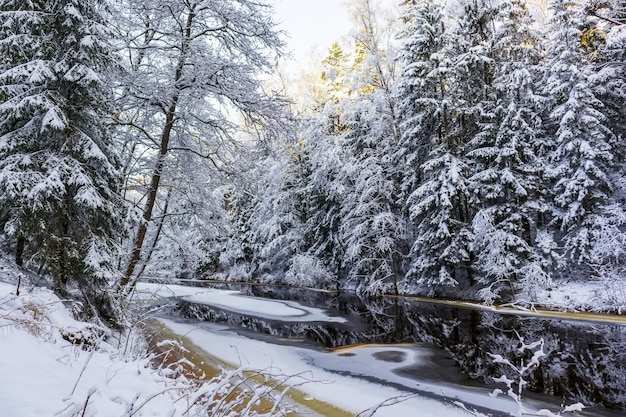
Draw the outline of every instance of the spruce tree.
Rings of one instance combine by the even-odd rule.
[[[613,133],[610,142],[612,149],[612,158],[608,175],[613,188],[607,201],[599,207],[599,211],[590,221],[589,238],[591,242],[588,262],[592,277],[600,279],[604,284],[608,293],[612,293],[623,286],[623,278],[626,271],[626,234],[623,229],[626,222],[626,212],[624,205],[626,194],[626,145],[623,141],[626,137],[626,110],[624,106],[626,99],[626,2],[621,0],[611,2],[595,3],[585,8],[583,15],[585,19],[581,39],[583,53],[589,62],[589,81],[595,97],[601,101],[606,127]]]
[[[614,134],[608,126],[603,103],[594,94],[590,78],[593,72],[581,45],[583,22],[581,4],[572,0],[554,0],[551,4],[553,14],[549,28],[550,44],[544,93],[551,98],[547,136],[556,144],[550,155],[550,167],[546,174],[552,181],[553,224],[560,230],[565,259],[573,264],[586,265],[589,260],[590,249],[593,245],[591,233],[595,219],[601,208],[608,203],[614,188],[611,178],[614,156]]]
[[[403,18],[407,26],[401,33],[404,43],[400,53],[405,65],[399,81],[398,93],[401,134],[400,154],[408,170],[403,181],[405,210],[414,227],[415,238],[410,251],[410,263],[406,278],[408,284],[423,284],[433,288],[458,284],[454,273],[462,263],[468,261],[467,236],[464,226],[467,221],[464,207],[468,197],[466,182],[467,167],[456,156],[459,150],[454,136],[451,104],[452,98],[450,87],[453,83],[453,75],[448,53],[450,44],[444,26],[443,6],[438,2],[419,1],[408,5]]]
[[[345,248],[345,273],[349,286],[368,294],[398,293],[402,277],[407,234],[406,221],[400,209],[398,198],[402,168],[397,150],[399,137],[396,98],[391,90],[396,78],[395,51],[387,37],[392,28],[378,19],[383,13],[375,8],[370,0],[362,0],[353,3],[352,12],[358,31],[355,46],[354,61],[348,76],[352,81],[353,93],[351,99],[345,101],[342,112],[345,127],[341,144],[343,149],[343,183],[346,191],[342,202],[340,236]]]
[[[495,66],[490,47],[494,29],[494,19],[498,8],[496,2],[483,2],[468,0],[459,3],[461,12],[452,28],[438,29],[444,20],[441,6],[417,2],[413,14],[406,19],[411,25],[407,31],[412,37],[406,47],[417,60],[408,62],[406,68],[414,74],[405,72],[411,81],[401,81],[401,93],[413,90],[416,99],[401,101],[406,116],[405,138],[413,137],[414,148],[416,143],[429,152],[421,166],[421,178],[407,200],[407,210],[416,227],[416,240],[412,251],[413,263],[408,275],[429,286],[456,285],[462,278],[464,286],[474,284],[471,222],[477,207],[476,196],[472,193],[470,177],[478,169],[479,161],[468,155],[492,114],[496,99],[494,86]],[[404,147],[410,150],[411,142]],[[420,86],[422,91],[417,90],[414,86]]]
[[[305,201],[305,238],[306,254],[312,258],[319,259],[329,273],[335,277],[342,276],[345,247],[340,237],[341,217],[341,205],[346,196],[346,189],[342,173],[344,158],[341,140],[342,136],[334,129],[338,126],[332,121],[337,119],[327,116],[332,113],[321,114],[322,120],[317,120],[318,124],[312,125],[306,134],[306,142],[304,148],[310,171],[304,192],[300,194]],[[343,120],[339,119],[339,126],[343,126]],[[327,131],[336,132],[328,135]]]
[[[68,282],[74,281],[93,294],[111,277],[112,242],[119,234],[124,213],[119,191],[120,181],[117,155],[112,147],[105,119],[109,113],[110,87],[106,76],[114,62],[108,42],[103,2],[88,0],[54,1],[3,0],[0,4],[0,53],[3,57],[0,66],[0,197],[2,206],[11,207],[4,231],[19,241],[25,239],[27,252],[54,277],[54,288],[61,293],[66,293]]]
[[[418,1],[406,7],[402,18],[405,26],[398,34],[404,45],[399,52],[399,57],[405,65],[402,70],[396,89],[399,116],[401,123],[401,139],[397,151],[399,157],[409,170],[403,174],[402,185],[404,198],[418,187],[422,179],[421,168],[433,146],[431,137],[446,129],[449,122],[444,99],[446,91],[446,78],[449,70],[444,48],[448,46],[444,23],[443,5],[438,1]]]
[[[259,201],[251,217],[251,235],[257,250],[252,254],[254,266],[260,278],[267,274],[276,280],[284,278],[286,273],[290,270],[293,259],[304,252],[304,226],[306,219],[306,185],[308,174],[307,157],[298,146],[287,151],[284,160],[275,161],[262,180],[263,183],[271,185],[260,192]]]
[[[481,112],[480,131],[471,141],[468,156],[473,162],[474,172],[471,178],[472,194],[480,211],[474,218],[474,241],[471,247],[474,253],[476,268],[481,274],[479,281],[485,286],[481,294],[485,299],[492,300],[503,291],[511,289],[515,292],[521,281],[526,282],[521,286],[529,286],[527,280],[546,276],[535,274],[543,265],[532,247],[536,239],[538,213],[547,210],[542,200],[542,155],[540,105],[543,101],[538,95],[536,86],[541,76],[542,43],[532,28],[533,22],[523,3],[519,1],[503,1],[494,17],[495,29],[489,41],[489,55],[494,61],[493,91],[494,99],[487,112]]]
[[[347,130],[343,146],[346,152],[343,163],[348,191],[342,203],[341,222],[341,240],[346,248],[345,263],[347,278],[358,291],[371,294],[397,292],[402,270],[402,260],[405,250],[407,234],[406,223],[398,207],[397,197],[399,185],[397,179],[397,165],[390,150],[397,146],[393,129],[393,122],[385,110],[376,107],[376,102],[382,103],[386,100],[376,99],[382,92],[375,92],[358,98],[346,116]]]

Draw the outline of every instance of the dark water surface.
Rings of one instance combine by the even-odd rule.
[[[324,293],[305,290],[255,286],[232,286],[228,289],[236,289],[250,296],[297,301],[306,306],[327,309],[328,314],[346,318],[348,323],[293,323],[269,320],[230,312],[208,306],[179,301],[176,308],[179,314],[186,318],[227,324],[241,332],[258,338],[271,338],[274,343],[303,344],[326,348],[335,348],[357,344],[384,344],[413,343],[424,344],[442,352],[432,358],[431,365],[402,371],[432,381],[467,385],[488,385],[494,387],[493,377],[503,375],[513,376],[507,366],[495,363],[490,354],[500,355],[514,364],[527,363],[533,352],[533,348],[522,352],[518,349],[522,340],[527,344],[543,339],[543,350],[546,355],[538,366],[524,378],[529,382],[525,392],[552,396],[553,402],[569,404],[579,401],[588,406],[593,416],[595,408],[597,415],[626,415],[626,391],[626,325],[573,321],[561,319],[523,317],[467,308],[390,298],[364,299],[348,293]],[[387,361],[399,360],[392,351],[387,356],[375,359]]]

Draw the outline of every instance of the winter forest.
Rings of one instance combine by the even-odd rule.
[[[551,0],[546,3],[520,0],[405,1],[386,10],[368,0],[349,3],[355,26],[349,37],[329,46],[325,57],[288,89],[274,73],[286,47],[269,3],[247,0],[1,0],[0,9],[0,242],[4,256],[48,279],[58,295],[77,291],[103,318],[115,321],[119,301],[143,278],[205,278],[351,290],[367,295],[410,294],[499,302],[535,303],[537,295],[566,284],[600,283],[599,303],[611,311],[625,305],[626,251],[626,2],[619,0]]]

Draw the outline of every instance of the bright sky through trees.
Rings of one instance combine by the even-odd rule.
[[[334,42],[349,32],[351,25],[349,15],[343,0],[274,0],[276,15],[280,28],[288,33],[288,49],[293,52],[295,66],[300,66],[308,62],[313,48],[317,47],[320,52],[324,53],[330,46]]]

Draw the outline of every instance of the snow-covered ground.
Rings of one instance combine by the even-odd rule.
[[[300,375],[309,381],[297,388],[313,398],[336,405],[341,408],[355,414],[374,408],[387,401],[399,398],[404,400],[392,405],[380,408],[373,416],[382,417],[413,416],[419,409],[419,415],[425,417],[451,416],[451,417],[471,415],[458,406],[450,402],[443,402],[420,394],[406,398],[407,392],[388,386],[343,374],[341,372],[352,372],[385,380],[402,379],[394,376],[394,370],[414,364],[419,358],[419,350],[409,346],[359,348],[351,352],[318,352],[308,349],[289,346],[281,346],[247,338],[228,331],[224,327],[208,324],[201,326],[161,319],[161,322],[179,334],[183,334],[195,344],[209,351],[214,355],[237,366],[250,366],[268,370],[272,373],[292,375]],[[387,354],[394,354],[400,361],[388,362],[382,359],[375,361],[375,357],[383,358]],[[367,375],[372,370],[372,361],[377,363],[375,373]],[[509,410],[514,410],[509,401],[502,401]],[[485,393],[482,398],[483,402],[490,401]],[[435,394],[454,394],[452,390]],[[340,372],[332,372],[326,369],[340,370]]]
[[[626,283],[620,278],[605,277],[605,280],[596,280],[584,282],[573,280],[570,281],[566,280],[555,281],[551,287],[538,290],[534,295],[532,302],[526,302],[527,305],[534,305],[557,310],[602,312],[606,311],[621,314],[626,311]]]
[[[15,296],[15,285],[0,282],[0,415],[20,417],[59,416],[64,417],[86,415],[84,416],[114,417],[129,416],[141,407],[137,415],[163,416],[176,415],[176,407],[173,402],[181,392],[169,391],[173,381],[152,370],[147,359],[135,360],[123,357],[117,348],[100,340],[107,330],[73,319],[61,300],[48,289],[40,288],[23,289],[22,295]],[[75,341],[98,345],[97,349],[82,348],[69,342],[73,337]]]
[[[35,287],[24,282],[19,296],[15,295],[16,289],[11,271],[3,266],[0,272],[0,415],[20,417],[58,416],[62,417],[79,416],[117,417],[144,416],[184,416],[189,397],[194,395],[180,379],[168,378],[165,373],[154,370],[147,358],[134,359],[123,354],[120,347],[106,343],[103,339],[108,330],[75,320],[62,301],[48,289]],[[163,322],[180,334],[187,334],[196,344],[206,347],[211,354],[240,365],[279,374],[299,374],[310,382],[299,388],[315,397],[356,413],[402,394],[393,389],[327,372],[313,364],[303,349],[273,345],[245,338],[228,332],[210,333],[189,325],[166,320]],[[376,412],[375,416],[394,416],[411,415],[418,408],[423,416],[462,416],[469,415],[457,406],[417,396]],[[287,304],[264,303],[261,299],[254,303],[244,303],[247,309],[254,308],[261,314],[289,319],[305,310],[308,318],[336,320],[318,310]],[[409,348],[397,347],[403,359],[395,365],[414,360],[414,353]],[[221,305],[227,305],[233,293],[205,293],[207,299],[220,294]],[[360,356],[349,357],[336,351],[327,355],[354,361]],[[186,295],[203,298],[198,294]]]
[[[155,355],[147,355],[144,343],[138,342],[129,346],[123,338],[106,328],[75,320],[70,310],[72,303],[59,299],[52,291],[31,284],[37,278],[27,275],[0,258],[0,417],[135,417],[146,416],[181,417],[206,416],[210,407],[217,415],[246,417],[253,414],[246,411],[231,411],[232,404],[220,401],[220,396],[231,394],[234,399],[248,398],[240,402],[246,405],[255,394],[265,398],[268,389],[254,387],[246,392],[235,390],[233,382],[241,380],[241,370],[226,370],[209,381],[200,383],[180,373],[181,362],[155,362]],[[263,412],[257,416],[278,415],[274,412]],[[17,285],[20,276],[21,282],[18,296]]]

